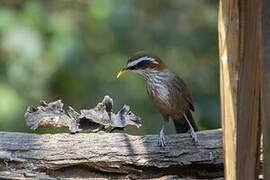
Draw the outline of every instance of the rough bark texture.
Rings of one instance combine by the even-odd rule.
[[[93,133],[86,134],[82,133],[76,134],[46,134],[42,135],[22,133],[4,132],[0,132],[0,178],[4,178],[8,179],[13,178],[29,179],[36,178],[54,179],[59,178],[132,178],[160,178],[165,179],[178,178],[201,179],[223,179],[223,164],[222,135],[221,130],[206,131],[198,132],[198,138],[199,142],[197,144],[192,141],[189,134],[184,134],[170,135],[166,136],[167,146],[162,148],[157,145],[158,139],[158,135],[134,136],[125,134]]]
[[[142,122],[140,117],[137,116],[130,111],[130,106],[124,105],[122,109],[116,114],[112,113],[113,101],[109,96],[105,96],[102,102],[97,104],[95,108],[84,110],[80,110],[81,113],[76,112],[70,105],[67,110],[64,110],[64,106],[63,101],[59,100],[49,103],[47,103],[41,99],[40,104],[41,105],[36,108],[32,106],[28,107],[24,116],[27,126],[33,130],[35,130],[38,128],[64,128],[68,127],[71,133],[77,133],[83,130],[89,130],[95,132],[105,129],[111,131],[115,129],[124,129],[128,125],[133,125],[139,128]]]

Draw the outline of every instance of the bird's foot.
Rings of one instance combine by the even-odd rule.
[[[160,134],[158,143],[161,147],[165,147],[166,145],[165,136],[163,131],[161,131]]]
[[[190,134],[192,139],[196,144],[198,141],[197,135],[193,128],[192,127],[189,131]]]

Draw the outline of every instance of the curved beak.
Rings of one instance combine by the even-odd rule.
[[[130,71],[131,70],[124,69],[120,71],[117,76],[117,79],[122,75],[125,73]]]

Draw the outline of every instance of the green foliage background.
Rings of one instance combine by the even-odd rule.
[[[103,99],[104,95],[110,95],[114,100],[114,111],[118,111],[125,103],[131,105],[132,111],[143,118],[143,126],[139,129],[132,127],[127,128],[127,132],[131,134],[155,134],[159,132],[162,122],[161,117],[150,101],[146,93],[144,79],[137,74],[129,73],[117,80],[116,76],[119,70],[125,66],[128,57],[138,50],[148,50],[162,58],[168,66],[185,80],[193,96],[196,110],[194,114],[195,118],[199,123],[201,129],[210,129],[220,127],[219,83],[217,17],[217,1],[206,0],[202,1],[188,0],[128,0],[48,0],[44,1],[40,0],[9,0],[0,2],[0,131],[18,131],[33,132],[26,127],[23,115],[28,105],[38,105],[40,99],[50,102],[61,98],[66,105],[71,105],[76,109],[93,107]],[[167,133],[173,133],[174,129],[172,123],[167,126]],[[53,131],[47,129],[36,131],[41,133],[48,132],[60,132],[59,130]]]

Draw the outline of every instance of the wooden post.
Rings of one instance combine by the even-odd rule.
[[[235,18],[230,17],[233,13],[229,11],[238,8],[237,4],[231,4],[224,2],[221,0],[219,10],[219,22],[218,26],[219,28],[219,42],[220,64],[220,83],[221,105],[221,111],[223,134],[223,148],[224,154],[225,176],[228,179],[234,180],[236,176],[235,167],[236,157],[235,135],[236,137],[236,101],[237,83],[237,78],[231,78],[234,77],[238,77],[238,57],[237,48],[239,43],[237,37],[239,37],[238,28],[238,23],[236,20],[239,18],[237,12],[234,14]],[[236,22],[230,22],[231,26],[227,26],[229,22],[224,19],[230,19]],[[232,43],[228,46],[227,42],[234,42]],[[226,35],[230,31],[230,36]]]
[[[264,146],[264,179],[269,179],[270,177],[270,4],[269,0],[264,0],[263,2],[262,15],[263,13],[262,20],[262,31],[263,51],[262,72],[262,94],[261,98],[262,112],[263,130]]]
[[[223,140],[225,159],[225,176],[228,180],[243,179],[257,179],[258,172],[256,166],[259,160],[260,130],[260,80],[261,44],[261,2],[250,0],[220,0],[219,17],[219,36],[220,58],[220,77],[221,99],[222,116]]]

